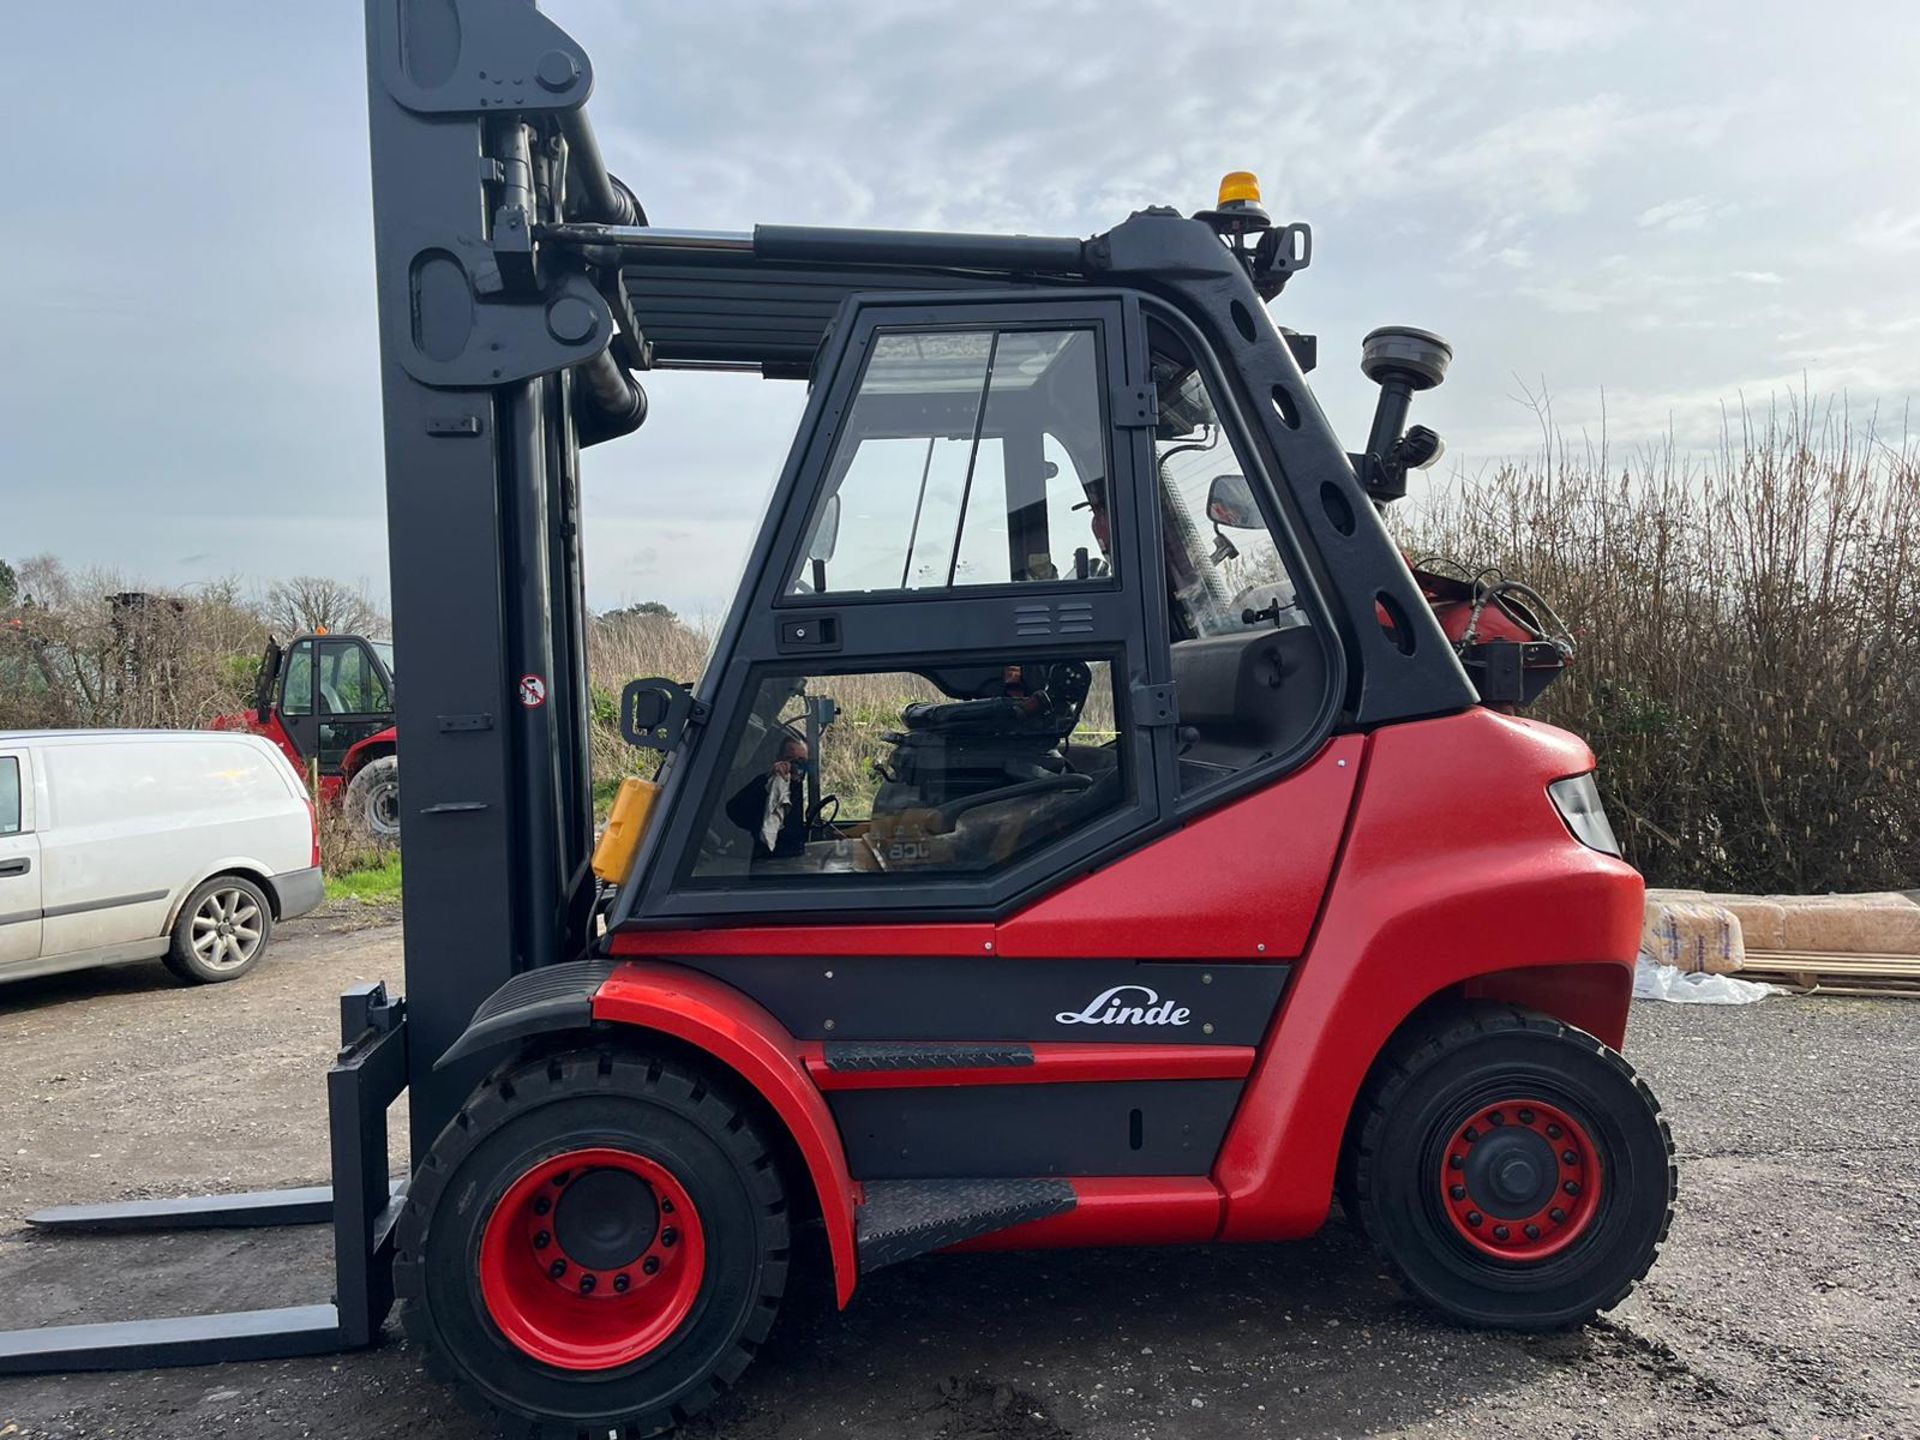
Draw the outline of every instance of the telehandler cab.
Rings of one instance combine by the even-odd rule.
[[[1088,239],[764,227],[739,235],[656,229],[605,167],[583,107],[593,80],[586,54],[526,0],[366,0],[395,637],[404,649],[406,1000],[368,986],[343,998],[343,1048],[331,1074],[333,1189],[50,1211],[42,1224],[95,1227],[334,1221],[334,1303],[7,1335],[0,1368],[49,1370],[298,1355],[372,1342],[393,1299],[435,1369],[516,1434],[641,1437],[674,1425],[738,1379],[767,1335],[814,1226],[842,1304],[867,1272],[935,1249],[1283,1241],[1320,1228],[1336,1195],[1414,1293],[1464,1323],[1534,1329],[1578,1324],[1619,1301],[1654,1261],[1675,1196],[1671,1141],[1653,1098],[1621,1057],[1643,890],[1608,829],[1584,743],[1516,715],[1569,650],[1525,587],[1409,569],[1378,513],[1440,445],[1406,410],[1445,374],[1449,348],[1417,329],[1375,330],[1362,353],[1382,396],[1364,451],[1344,451],[1304,382],[1314,342],[1274,326],[1265,307],[1311,257],[1305,226],[1271,224],[1244,174],[1196,217],[1149,208]],[[628,737],[662,756],[655,780],[631,783],[592,856],[578,500],[579,450],[636,429],[646,414],[635,372],[722,368],[806,381],[807,408],[699,685],[637,681],[622,701]],[[389,1187],[384,1109],[410,1086],[411,1174]]]

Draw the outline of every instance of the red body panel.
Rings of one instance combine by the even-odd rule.
[[[1242,1079],[1250,1072],[1257,1052],[1249,1046],[1157,1045],[1045,1042],[1032,1045],[1032,1065],[912,1070],[830,1070],[819,1042],[798,1043],[809,1075],[823,1091],[1098,1082],[1131,1080]]]
[[[1280,959],[1303,954],[1335,861],[1366,745],[1360,736],[1337,737],[1301,769],[1045,897],[997,927],[996,949],[1003,957],[1125,957],[1137,959]]]
[[[609,936],[610,954],[633,956],[662,955],[863,956],[953,956],[994,953],[995,926],[988,924],[876,924],[866,925],[812,925],[736,927],[697,930],[622,931]]]
[[[389,726],[356,743],[346,751],[342,759],[339,779],[344,783],[350,780],[367,761],[394,751],[397,747],[397,727]]]
[[[593,999],[594,1020],[618,1022],[666,1034],[702,1050],[735,1072],[771,1107],[794,1139],[815,1186],[833,1260],[839,1304],[844,1305],[852,1294],[858,1271],[854,1224],[858,1188],[851,1179],[839,1133],[819,1088],[809,1078],[797,1042],[770,1014],[735,989],[698,973],[657,963],[623,966],[602,984]]]
[[[1204,1243],[1215,1239],[1221,1220],[1222,1196],[1214,1182],[1204,1177],[1175,1176],[1171,1177],[1077,1177],[1071,1181],[1077,1197],[1074,1210],[1012,1227],[951,1247],[959,1252],[1124,1245],[1167,1245]]]
[[[1227,1197],[1222,1239],[1269,1239],[1311,1234],[1326,1218],[1343,1130],[1361,1083],[1394,1028],[1431,996],[1479,976],[1516,967],[1534,974],[1566,965],[1603,1038],[1616,1042],[1624,1026],[1641,918],[1644,885],[1632,867],[1574,842],[1546,794],[1547,783],[1593,768],[1586,744],[1553,728],[1476,709],[1463,714],[1386,728],[1372,736],[1348,840],[1313,943],[1292,980],[1213,1171]]]

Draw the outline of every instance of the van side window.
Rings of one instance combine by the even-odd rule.
[[[0,835],[14,835],[20,833],[22,818],[21,779],[18,759],[11,756],[0,757]]]
[[[314,644],[311,640],[300,642],[294,646],[287,661],[281,710],[286,714],[299,715],[311,714],[313,709],[313,666]]]

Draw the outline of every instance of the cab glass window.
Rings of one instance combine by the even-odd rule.
[[[293,715],[307,715],[313,712],[314,641],[301,641],[293,647],[287,659],[282,704],[283,713]]]
[[[1103,657],[947,665],[926,670],[808,675],[789,670],[764,676],[752,694],[750,709],[705,809],[705,834],[692,863],[691,879],[732,884],[852,875],[909,877],[983,873],[999,868],[1120,809],[1128,798],[1123,736],[1116,722],[1112,663]]]
[[[0,835],[12,835],[20,833],[22,821],[21,777],[18,758],[10,756],[0,756]]]
[[[391,708],[385,685],[372,665],[367,647],[356,640],[324,641],[321,646],[320,709],[325,714],[360,714],[381,713]]]
[[[1254,472],[1225,423],[1206,374],[1182,338],[1157,323],[1149,328],[1159,416],[1155,435],[1156,495],[1174,681],[1180,713],[1179,783],[1182,796],[1200,793],[1292,748],[1315,730],[1325,701],[1325,660],[1251,476]]]
[[[789,587],[789,594],[838,594],[1100,579],[1109,573],[1107,520],[1104,511],[1107,451],[1101,396],[1097,331],[1077,329],[945,331],[878,334],[808,527],[809,543]]]

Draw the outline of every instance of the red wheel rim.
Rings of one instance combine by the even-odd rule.
[[[497,1327],[512,1344],[537,1361],[568,1370],[600,1370],[621,1366],[647,1355],[674,1334],[695,1304],[705,1271],[704,1231],[691,1197],[669,1170],[645,1157],[612,1148],[590,1148],[554,1156],[529,1169],[511,1185],[488,1218],[481,1242],[479,1269],[483,1299]]]
[[[1562,1252],[1589,1228],[1598,1209],[1604,1182],[1599,1155],[1585,1127],[1560,1107],[1532,1099],[1513,1099],[1479,1108],[1451,1131],[1440,1163],[1439,1184],[1442,1205],[1458,1236],[1482,1253],[1510,1262],[1537,1263]]]

